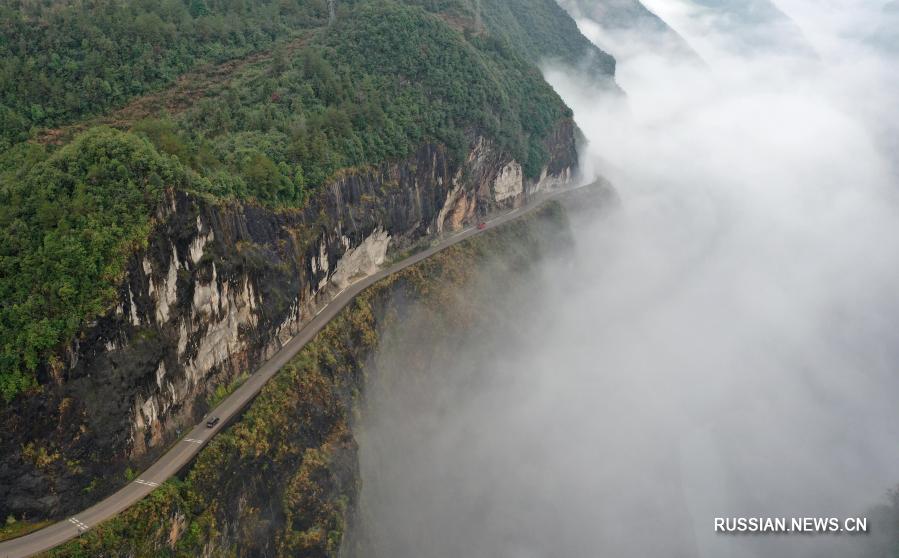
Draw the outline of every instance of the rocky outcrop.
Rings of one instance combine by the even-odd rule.
[[[154,493],[110,521],[101,524],[54,551],[54,557],[104,556],[108,557],[203,556],[372,556],[373,545],[369,545],[364,529],[367,513],[360,498],[359,420],[365,421],[365,398],[398,380],[399,371],[390,366],[380,366],[374,355],[397,341],[397,324],[415,334],[401,336],[411,362],[426,367],[438,353],[464,351],[465,336],[487,333],[505,311],[496,301],[509,292],[508,285],[483,280],[490,275],[514,275],[527,283],[539,266],[570,258],[573,245],[566,201],[553,201],[514,221],[457,244],[370,286],[343,310],[273,378],[225,434],[215,437],[201,452],[179,481],[163,483]],[[425,380],[426,372],[411,365],[400,377]],[[439,335],[445,341],[438,344],[416,342],[419,334],[430,340]],[[583,198],[572,201],[580,210],[591,210]],[[414,319],[419,312],[435,319]]]
[[[480,212],[521,205],[532,193],[569,184],[577,170],[577,129],[565,119],[544,146],[551,158],[538,179],[525,178],[520,166],[483,137],[472,137],[468,157],[456,163],[443,147],[428,144],[403,161],[345,173],[315,192],[302,209],[277,211],[251,204],[211,202],[199,195],[171,190],[156,215],[157,223],[145,247],[132,254],[113,309],[86,328],[51,361],[63,363],[41,369],[42,393],[20,396],[0,412],[0,517],[37,518],[58,516],[80,509],[125,483],[126,469],[139,470],[156,458],[187,427],[196,423],[209,407],[209,402],[240,376],[255,369],[293,336],[333,295],[361,277],[374,273],[392,253],[404,251],[426,239],[471,224]]]

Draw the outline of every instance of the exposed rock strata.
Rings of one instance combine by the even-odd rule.
[[[157,214],[157,224],[145,248],[131,255],[115,308],[88,326],[60,352],[59,366],[45,366],[40,375],[43,393],[20,397],[0,411],[0,515],[33,518],[57,516],[82,508],[123,484],[127,466],[138,470],[153,460],[188,426],[200,420],[213,393],[273,354],[337,292],[359,278],[374,273],[390,254],[413,246],[426,238],[455,230],[475,220],[477,212],[521,205],[532,192],[569,184],[576,171],[576,127],[566,119],[544,145],[551,158],[538,181],[524,178],[520,167],[482,137],[473,140],[467,159],[455,164],[441,146],[428,145],[401,162],[344,174],[317,191],[302,210],[274,211],[250,204],[218,205],[186,192],[170,192]]]

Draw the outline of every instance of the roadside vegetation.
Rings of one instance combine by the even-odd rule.
[[[19,520],[12,516],[8,516],[5,521],[0,527],[0,541],[3,541],[26,535],[51,524],[50,520],[37,521]]]

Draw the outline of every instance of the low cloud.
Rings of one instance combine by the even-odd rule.
[[[508,294],[492,300],[501,307],[486,335],[466,339],[465,352],[445,351],[420,368],[424,378],[413,387],[376,396],[361,448],[363,463],[377,463],[362,475],[375,533],[390,556],[700,556],[705,557],[842,556],[859,551],[867,539],[844,536],[723,536],[712,533],[715,516],[861,516],[899,481],[899,213],[897,209],[896,106],[890,58],[865,40],[864,27],[873,28],[875,13],[857,2],[784,0],[780,6],[815,49],[816,59],[794,52],[736,53],[724,47],[700,10],[683,2],[646,2],[698,49],[708,66],[677,62],[660,52],[640,52],[640,37],[617,33],[613,40],[630,53],[620,64],[619,82],[628,94],[627,108],[584,85],[581,77],[546,69],[546,76],[572,108],[590,143],[582,157],[588,170],[611,178],[623,201],[613,216],[575,221],[576,252],[564,261],[551,261]],[[402,339],[382,351],[383,362],[396,361],[403,351]],[[485,285],[501,280],[485,271]]]

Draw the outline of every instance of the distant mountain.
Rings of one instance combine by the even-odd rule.
[[[710,24],[716,32],[727,39],[729,47],[738,52],[745,53],[781,53],[786,52],[814,55],[814,50],[806,40],[799,26],[770,0],[691,0],[695,5],[703,9],[701,16],[704,23]]]
[[[899,0],[896,0],[885,5],[882,11],[883,17],[870,37],[870,42],[877,47],[894,53],[899,52]]]
[[[685,40],[663,20],[637,0],[560,0],[560,4],[576,19],[587,19],[597,24],[606,33],[620,37],[624,34],[634,32],[650,48],[658,52],[698,61],[699,57]],[[612,54],[620,57],[621,53],[612,51]]]

